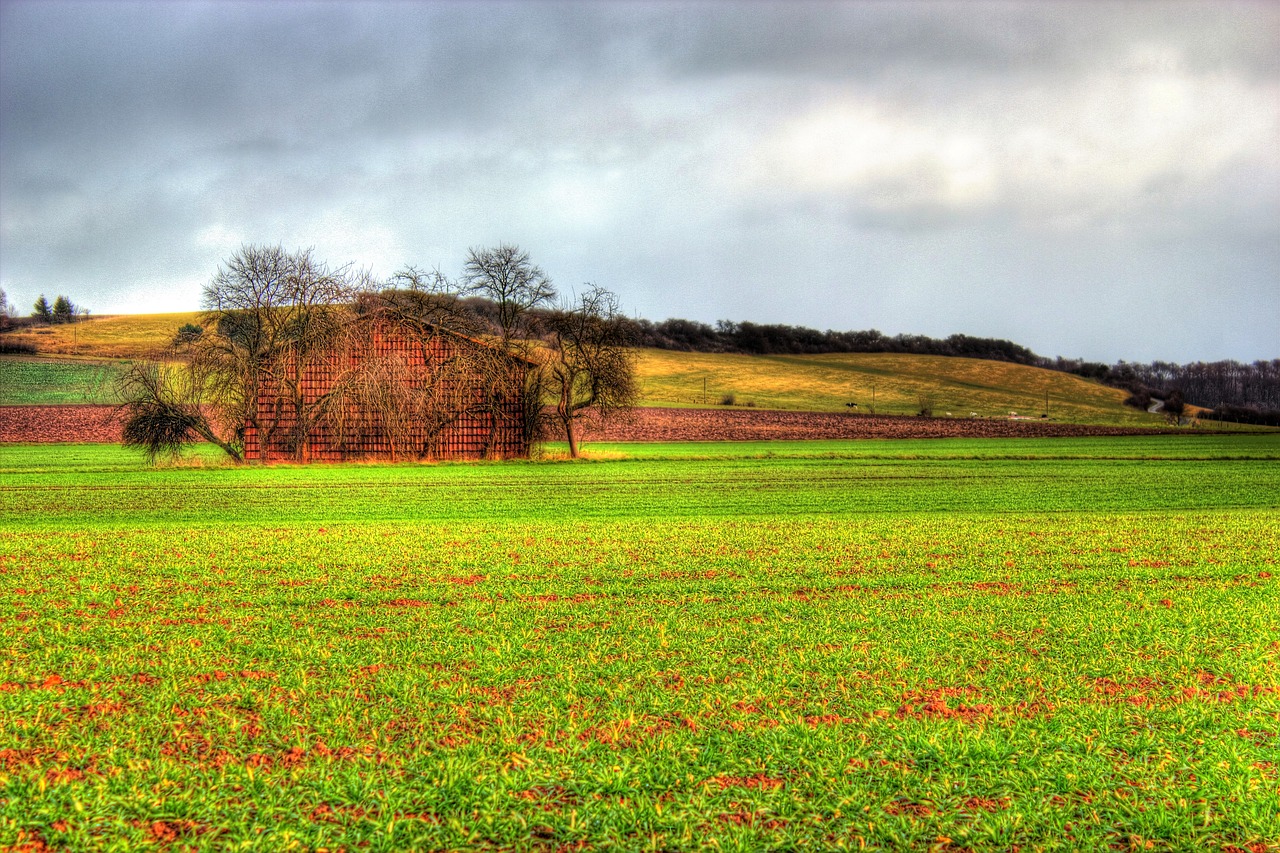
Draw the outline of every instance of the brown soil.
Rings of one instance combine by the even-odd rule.
[[[115,418],[115,407],[96,405],[67,405],[63,406],[0,406],[0,443],[49,443],[66,442],[119,443],[121,435],[121,425]]]
[[[738,441],[884,438],[1033,437],[1157,434],[1163,431],[1155,429],[1067,424],[1045,421],[942,418],[760,410],[639,408],[629,418],[587,431],[586,439],[600,441]]]
[[[883,438],[1033,437],[1159,434],[1159,429],[1064,424],[1055,422],[993,419],[962,419],[760,410],[640,408],[629,417],[586,430],[586,440],[620,442],[742,441]],[[55,406],[0,406],[0,443],[119,442],[121,428],[113,406],[87,405]]]

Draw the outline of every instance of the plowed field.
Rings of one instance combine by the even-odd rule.
[[[759,410],[712,410],[645,408],[635,410],[631,418],[588,430],[587,439],[598,441],[734,441],[881,438],[1046,437],[1157,434],[1161,430],[1017,420],[924,418]],[[117,443],[121,427],[111,406],[69,405],[65,406],[0,406],[0,442],[17,443],[84,442]]]
[[[115,416],[115,407],[95,405],[69,405],[65,406],[0,406],[0,443],[44,443],[67,442],[111,443],[119,442],[121,426]]]

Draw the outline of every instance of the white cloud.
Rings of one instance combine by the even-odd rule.
[[[746,159],[737,174],[762,194],[831,193],[867,210],[902,213],[938,208],[955,213],[1009,210],[1026,226],[1058,228],[1094,225],[1214,191],[1214,183],[1227,169],[1249,167],[1274,175],[1278,164],[1265,154],[1280,135],[1280,92],[1274,83],[1250,81],[1224,74],[1190,74],[1167,55],[1144,47],[1127,70],[1097,72],[1076,80],[1034,83],[1011,78],[973,88],[953,104],[924,106],[878,93],[836,93],[817,106],[785,119]]]

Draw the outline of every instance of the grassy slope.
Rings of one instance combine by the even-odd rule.
[[[1047,391],[1050,417],[1067,422],[1146,425],[1162,423],[1162,419],[1122,406],[1127,393],[1067,374],[1008,363],[962,358],[892,354],[836,354],[809,356],[754,356],[643,350],[638,368],[646,405],[717,405],[725,394],[734,394],[738,406],[751,402],[760,407],[824,411],[846,411],[846,402],[858,402],[860,411],[890,414],[914,414],[919,411],[921,395],[931,399],[935,415],[1003,417],[1013,412],[1032,417],[1043,415]]]
[[[640,352],[638,370],[645,406],[714,406],[731,392],[740,406],[750,402],[759,407],[819,411],[846,411],[845,402],[858,402],[860,410],[891,414],[916,414],[922,395],[931,399],[935,415],[1006,417],[1011,412],[1037,417],[1043,413],[1047,391],[1050,417],[1067,422],[1133,425],[1161,424],[1163,419],[1122,406],[1125,392],[1065,374],[1019,365],[971,359],[891,354],[841,354],[810,356],[757,356],[689,353],[647,349]],[[8,334],[15,340],[34,343],[41,353],[96,358],[129,358],[163,345],[181,325],[197,320],[196,313],[133,315],[95,319],[78,325],[41,328]],[[54,385],[49,402],[65,402],[58,390]],[[0,359],[0,379],[4,379],[5,361]],[[42,402],[34,394],[27,402]]]
[[[0,448],[0,649],[0,843],[90,849],[176,846],[193,849],[653,849],[901,849],[962,848],[1220,850],[1280,838],[1275,802],[1279,619],[1276,437],[1215,437],[982,443],[981,450],[1041,460],[969,459],[975,442],[931,442],[937,460],[914,460],[913,443],[832,443],[816,446],[723,448],[723,460],[679,459],[686,447],[644,449],[673,457],[575,464],[147,468],[118,447]],[[901,461],[856,458],[867,448],[907,452]]]
[[[33,344],[39,354],[108,359],[130,358],[144,354],[167,343],[181,326],[198,320],[198,312],[134,315],[122,315],[93,318],[77,324],[31,327],[5,333],[5,339],[17,343]]]

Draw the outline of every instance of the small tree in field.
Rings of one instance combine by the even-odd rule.
[[[52,309],[46,297],[42,293],[34,304],[31,316],[38,321],[45,323],[51,323],[53,319],[53,314]]]
[[[634,327],[619,310],[616,296],[609,291],[594,285],[575,302],[548,313],[544,321],[548,354],[543,378],[546,388],[555,400],[554,417],[564,431],[573,457],[579,457],[578,426],[588,417],[604,420],[632,407],[639,395],[634,373]]]
[[[203,407],[206,384],[212,379],[205,363],[182,364],[161,358],[134,361],[117,381],[116,388],[120,398],[126,401],[120,407],[125,415],[122,436],[123,446],[140,448],[152,463],[161,458],[177,456],[185,446],[201,440],[215,444],[237,462],[242,460],[241,450],[221,434]]]
[[[1181,391],[1174,389],[1163,402],[1163,411],[1166,415],[1167,422],[1175,426],[1181,426],[1186,409],[1186,404]]]

